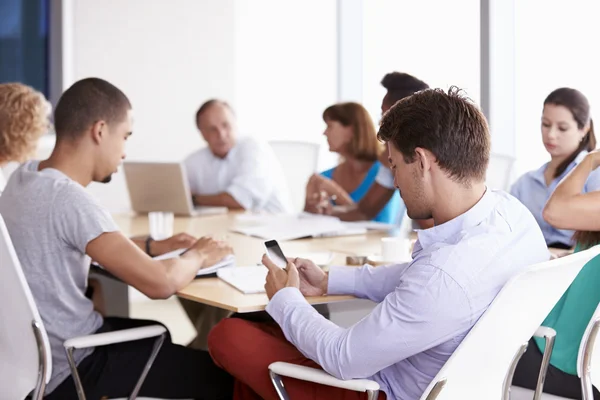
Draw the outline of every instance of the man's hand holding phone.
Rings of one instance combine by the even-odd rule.
[[[300,288],[300,281],[298,271],[294,263],[288,261],[286,269],[283,269],[272,261],[265,253],[262,258],[262,263],[267,267],[268,271],[267,278],[266,276],[265,290],[268,297],[270,299],[280,290],[287,287],[291,287]]]

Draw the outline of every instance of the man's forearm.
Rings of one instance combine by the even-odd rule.
[[[226,207],[230,209],[235,210],[244,209],[244,207],[239,203],[229,193],[223,192],[218,194],[212,195],[193,195],[193,201],[195,205],[202,206],[219,206]]]

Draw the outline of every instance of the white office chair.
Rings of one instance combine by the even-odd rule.
[[[2,217],[0,216],[0,365],[0,399],[24,399],[31,391],[33,400],[41,400],[52,373],[52,360],[50,347],[46,331]],[[68,339],[65,343],[65,349],[69,358],[78,394],[80,400],[84,400],[85,396],[81,388],[81,383],[71,356],[73,349],[100,346],[148,338],[157,337],[153,351],[129,399],[135,399],[166,335],[166,329],[160,325],[156,325]]]
[[[599,304],[584,333],[579,347],[577,363],[577,375],[581,379],[583,400],[593,400],[593,382],[600,385],[600,370],[596,369],[595,373],[592,372],[592,365],[595,365],[594,360],[598,363],[600,355],[595,347],[597,336],[600,329],[600,304]],[[511,400],[528,400],[533,398],[533,391],[525,388],[514,386],[511,389]],[[545,393],[538,399],[543,400],[568,400],[568,398],[558,396]]]
[[[528,341],[534,333],[545,336],[550,350],[552,346],[554,332],[550,329],[542,329],[538,327],[572,282],[585,264],[600,253],[600,245],[591,249],[562,258],[537,264],[528,268],[523,272],[512,278],[505,286],[423,393],[421,399],[434,400],[450,400],[509,399],[512,379],[516,365],[526,348]],[[364,379],[342,381],[322,371],[277,361],[269,366],[271,379],[281,399],[288,399],[280,377],[285,376],[355,391],[367,392],[370,399],[377,399],[379,386],[376,382]],[[538,391],[540,393],[550,355],[546,353],[539,381]]]
[[[303,211],[304,207],[306,191],[305,190],[309,177],[317,171],[320,144],[314,143],[296,141],[270,141],[269,143],[273,149],[281,165],[290,193],[293,207],[295,212]]]
[[[486,174],[486,185],[492,189],[498,189],[506,191],[509,191],[512,180],[514,169],[515,158],[505,155],[493,153],[490,156],[490,160]]]

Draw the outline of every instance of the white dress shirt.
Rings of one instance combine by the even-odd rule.
[[[271,147],[250,137],[239,138],[235,146],[231,149],[225,158],[216,157],[208,147],[200,149],[188,157],[184,162],[191,192],[200,195],[212,195],[224,192],[230,194],[245,210],[264,211],[274,213],[291,212],[291,206],[288,189],[281,167]]]
[[[6,185],[6,181],[4,175],[4,174],[1,168],[0,169],[0,195],[2,195],[2,193]]]
[[[324,370],[340,379],[367,378],[377,381],[389,399],[417,400],[508,280],[528,266],[551,258],[542,233],[531,212],[517,200],[504,192],[487,190],[482,199],[467,212],[445,223],[419,232],[411,263],[376,267],[331,267],[329,275],[328,294],[351,294],[357,297],[370,299],[378,304],[370,314],[348,329],[340,327],[325,319],[312,308],[297,288],[284,288],[273,297],[267,307],[267,311],[281,327],[287,339],[295,345],[302,354],[318,363]]]
[[[376,176],[375,181],[381,186],[388,189],[395,189],[394,182],[394,176],[390,168],[386,167],[387,168],[380,168]]]

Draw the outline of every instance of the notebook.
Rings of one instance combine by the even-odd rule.
[[[234,226],[231,230],[235,232],[263,239],[272,239],[283,241],[307,238],[328,237],[365,234],[368,231],[363,227],[353,227],[343,224],[337,217],[323,216],[303,213],[298,215],[282,215],[277,218],[267,217],[264,219],[264,223],[257,226]]]
[[[199,270],[196,276],[201,277],[213,274],[219,269],[225,267],[231,267],[235,265],[235,259],[234,255],[228,255],[217,263],[209,267],[204,268]],[[183,253],[187,249],[179,249],[153,258],[156,260],[164,260],[177,257]]]
[[[249,266],[245,267],[226,267],[218,269],[217,274],[218,277],[244,294],[250,294],[265,293],[264,287],[268,271],[266,267],[262,266]]]

